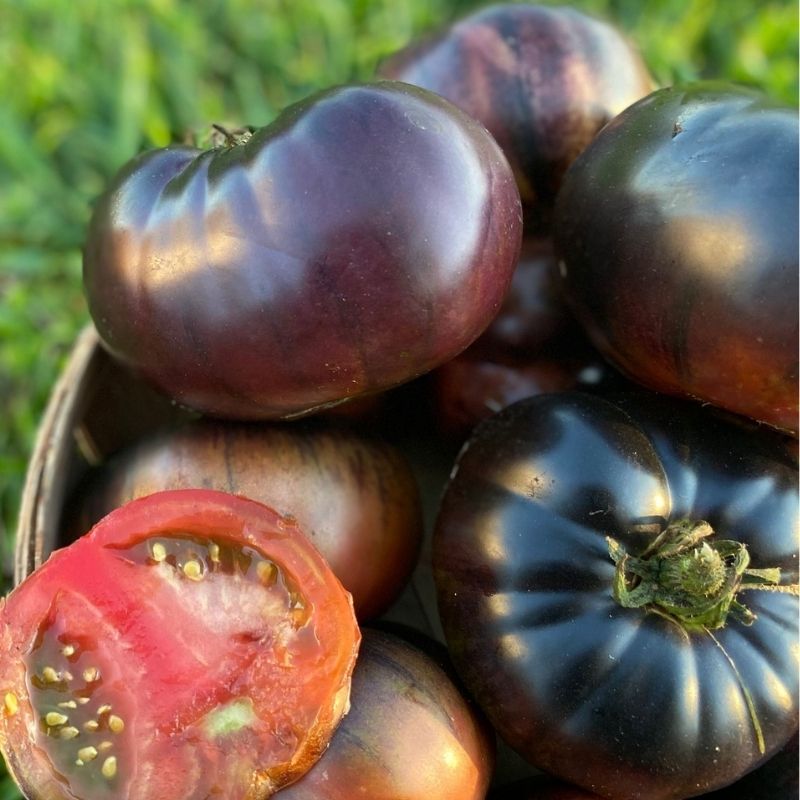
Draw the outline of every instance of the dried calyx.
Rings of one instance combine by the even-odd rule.
[[[640,556],[631,555],[615,538],[607,537],[609,553],[616,566],[613,588],[614,599],[622,606],[628,608],[643,608],[671,619],[690,631],[709,631],[722,628],[730,617],[746,625],[751,625],[756,619],[755,614],[738,600],[739,593],[746,590],[775,591],[798,595],[798,585],[780,585],[780,570],[776,568],[761,569],[749,568],[750,556],[745,544],[731,540],[713,540],[713,528],[705,521],[680,520],[668,526]]]

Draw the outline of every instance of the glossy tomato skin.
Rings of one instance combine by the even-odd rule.
[[[511,404],[525,398],[547,393],[570,390],[577,387],[586,362],[579,358],[561,358],[533,357],[515,362],[484,359],[465,353],[439,367],[433,375],[433,391],[437,417],[442,433],[455,438],[465,438],[478,423]]]
[[[798,420],[798,123],[796,111],[773,103],[758,92],[724,84],[704,83],[659,90],[621,114],[607,126],[571,168],[558,199],[555,224],[556,245],[562,259],[566,293],[597,347],[630,377],[656,391],[695,398],[796,433]]]
[[[739,597],[758,617],[749,628],[734,619],[713,633],[690,631],[665,616],[619,605],[611,595],[614,572],[607,535],[639,555],[667,525],[682,519],[707,520],[720,538],[746,543],[753,567],[779,567],[783,584],[797,584],[798,534],[796,472],[778,436],[733,426],[690,404],[650,395],[607,399],[570,392],[521,401],[480,425],[463,449],[442,502],[434,539],[434,568],[441,616],[453,660],[467,686],[504,739],[535,766],[612,800],[662,800],[698,795],[732,782],[783,746],[798,727],[798,603],[793,594],[750,590]],[[749,692],[764,742],[762,753],[743,687]]]
[[[175,429],[162,431],[121,452],[97,470],[68,503],[73,520],[68,527],[80,535],[115,507],[153,492],[180,488],[210,488],[251,498],[295,519],[351,595],[360,622],[377,616],[387,609],[407,582],[416,563],[422,538],[422,512],[418,487],[411,468],[399,450],[378,439],[361,435],[345,428],[299,421],[291,425],[198,420]]]
[[[521,232],[520,198],[507,160],[483,127],[443,99],[416,87],[383,82],[330,89],[287,109],[272,125],[255,132],[246,143],[205,152],[181,147],[148,152],[125,167],[95,209],[84,254],[84,282],[90,310],[106,347],[181,403],[216,416],[257,419],[292,416],[407,381],[455,355],[477,337],[498,310],[518,257]]]
[[[190,490],[153,494],[114,511],[78,542],[56,552],[0,604],[0,697],[0,747],[26,797],[45,800],[198,800],[219,795],[234,800],[261,800],[305,772],[320,755],[348,706],[350,682],[360,639],[350,597],[295,523],[261,504],[221,492]]]
[[[606,361],[590,343],[565,299],[551,237],[527,237],[523,239],[521,256],[500,311],[485,332],[465,351],[436,369],[431,375],[436,416],[442,432],[455,438],[464,438],[479,421],[520,399],[544,393],[563,391],[597,384],[612,376],[613,372]]]
[[[494,766],[494,735],[481,714],[465,700],[444,670],[428,655],[394,635],[377,630],[365,629],[362,647],[353,677],[352,709],[337,730],[325,755],[297,782],[279,793],[280,800],[352,800],[361,796],[373,800],[484,800]]]
[[[493,5],[469,15],[433,37],[411,45],[383,62],[379,71],[385,77],[418,85],[444,96],[485,125],[503,149],[516,175],[525,211],[525,226],[532,230],[546,228],[553,201],[567,167],[610,119],[654,88],[643,60],[623,35],[610,25],[571,8],[503,4]]]
[[[555,342],[560,340],[584,337],[566,300],[559,274],[552,238],[527,236],[523,239],[520,256],[501,308],[486,330],[467,351],[495,359],[530,358]]]

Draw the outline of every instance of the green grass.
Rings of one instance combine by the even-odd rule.
[[[211,0],[202,4],[172,0],[27,0],[3,5],[0,33],[0,308],[0,394],[5,419],[0,429],[0,565],[0,594],[7,580],[22,483],[36,428],[53,383],[76,334],[88,318],[81,290],[80,253],[92,204],[114,172],[135,153],[205,129],[210,122],[265,124],[284,106],[323,86],[370,77],[378,60],[416,36],[480,5],[472,0]],[[784,0],[758,3],[718,0],[585,0],[574,5],[616,21],[638,45],[661,85],[704,76],[755,84],[788,103],[797,103],[797,3]],[[11,785],[0,780],[0,800],[19,797]]]

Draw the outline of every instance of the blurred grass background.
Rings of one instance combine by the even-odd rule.
[[[76,333],[89,320],[81,290],[81,249],[92,203],[116,170],[137,152],[206,129],[209,123],[264,125],[284,106],[322,87],[355,79],[369,79],[378,61],[418,35],[486,3],[462,0],[212,0],[202,3],[174,0],[0,0],[0,325],[0,399],[4,415],[0,435],[0,592],[9,587],[10,558],[24,472],[39,418]],[[755,85],[791,105],[798,103],[798,5],[792,0],[753,3],[746,0],[578,0],[572,5],[614,21],[636,42],[660,85],[707,76]],[[0,777],[0,800],[20,797],[9,781]]]

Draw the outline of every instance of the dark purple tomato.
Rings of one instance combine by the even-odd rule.
[[[500,310],[489,326],[470,348],[473,352],[478,351],[497,358],[519,357],[528,358],[558,337],[577,335],[575,318],[565,299],[551,239],[543,237],[528,237],[523,240],[520,258]]]
[[[389,444],[340,428],[310,424],[283,425],[201,420],[155,435],[123,451],[96,471],[69,504],[73,520],[69,526],[79,536],[112,509],[136,498],[167,489],[209,488],[249,497],[297,520],[352,596],[359,620],[371,619],[386,610],[407,582],[417,560],[422,536],[422,516],[419,492],[411,468],[400,452]]]
[[[784,747],[798,726],[798,475],[777,433],[761,429],[760,436],[691,403],[644,393],[606,399],[576,392],[521,400],[480,425],[462,449],[442,501],[432,545],[439,609],[450,652],[463,681],[504,740],[536,767],[611,800],[677,800],[728,785]]]
[[[612,26],[570,8],[511,4],[490,6],[459,21],[434,37],[411,45],[382,64],[379,71],[385,77],[418,85],[444,96],[485,125],[503,149],[516,175],[526,214],[526,226],[540,227],[550,208],[566,168],[610,119],[654,88],[641,57],[621,33]]]
[[[504,155],[482,126],[438,96],[415,87],[387,82],[329,89],[285,110],[276,121],[243,141],[204,152],[183,146],[147,152],[125,166],[95,208],[84,253],[84,282],[90,310],[106,348],[181,403],[213,415],[236,418],[275,418],[296,415],[407,381],[456,355],[479,335],[499,309],[520,252],[521,218],[518,190]]]
[[[484,719],[463,697],[442,668],[419,649],[388,633],[365,629],[353,678],[350,711],[339,727],[323,757],[298,781],[275,795],[284,800],[434,800],[484,800],[494,764],[494,736]]]
[[[798,119],[796,110],[777,105],[756,91],[722,84],[702,83],[660,90],[628,109],[607,126],[570,169],[559,197],[555,223],[556,243],[562,259],[566,291],[597,347],[629,377],[659,392],[692,397],[796,433],[798,422]]]
[[[523,240],[521,256],[508,291],[498,314],[484,333],[463,353],[438,368],[431,374],[436,417],[444,433],[459,437],[465,436],[476,423],[519,399],[545,393],[571,389],[609,370],[599,353],[591,346],[564,298],[551,238],[543,237],[528,237]]]
[[[477,423],[519,400],[541,394],[568,390],[577,387],[584,365],[579,362],[532,357],[528,361],[514,364],[487,360],[462,355],[439,367],[433,374],[433,387],[436,415],[443,433],[457,437],[466,436]]]

